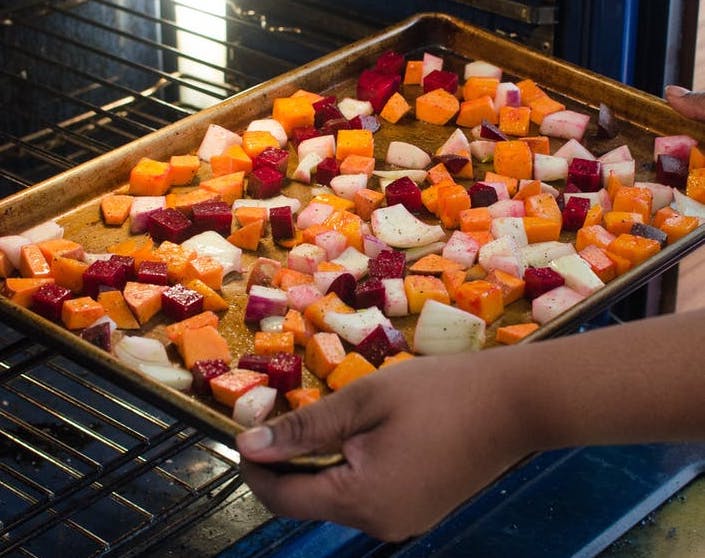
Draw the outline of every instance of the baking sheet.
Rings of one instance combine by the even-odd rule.
[[[127,226],[107,229],[102,225],[98,208],[99,197],[124,187],[131,169],[142,156],[165,161],[170,155],[195,151],[209,124],[216,123],[234,130],[243,130],[251,120],[269,115],[273,98],[287,96],[300,89],[342,96],[354,96],[355,81],[362,70],[371,66],[381,53],[392,49],[418,60],[426,50],[443,57],[447,68],[462,74],[462,67],[468,60],[483,59],[502,67],[511,79],[531,78],[570,107],[593,115],[584,143],[596,156],[626,142],[640,166],[637,171],[637,180],[653,179],[650,163],[654,136],[685,133],[701,141],[705,138],[701,126],[674,113],[662,100],[562,61],[558,61],[443,14],[422,14],[263,84],[10,197],[0,202],[0,234],[13,234],[50,219],[57,219],[66,229],[65,237],[80,240],[88,251],[102,252],[110,244],[127,237]],[[13,324],[37,336],[50,345],[98,371],[228,444],[242,428],[231,419],[228,411],[212,402],[175,391],[128,368],[109,355],[78,338],[74,334],[0,297],[0,313]],[[618,279],[527,338],[527,342],[566,333],[676,263],[705,240],[703,227]],[[431,126],[407,118],[401,126],[386,125],[375,136],[376,159],[383,160],[388,142],[395,139],[409,141],[433,152],[455,128]],[[233,304],[222,318],[222,327],[235,357],[252,349],[252,333],[243,326],[244,282],[232,275],[223,290]],[[604,101],[620,119],[621,135],[611,140],[598,140],[595,136],[596,109]],[[524,300],[509,307],[507,313],[488,329],[488,339],[493,339],[496,326],[527,319],[529,307]],[[145,326],[143,333],[160,336],[164,324],[158,318]],[[283,253],[265,242],[259,255],[282,258]],[[315,456],[305,462],[320,466],[335,460],[339,456]],[[408,337],[413,327],[413,317],[396,322]],[[419,86],[405,86],[404,93],[409,100],[419,91]],[[309,187],[294,187],[301,198],[309,196]],[[245,269],[257,256],[245,253],[243,259]],[[482,165],[476,165],[477,176],[483,176]],[[563,142],[553,142],[552,151]],[[316,382],[310,374],[306,382]]]

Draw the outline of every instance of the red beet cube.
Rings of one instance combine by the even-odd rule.
[[[355,351],[359,353],[363,356],[371,363],[377,367],[381,365],[387,356],[392,356],[402,351],[409,351],[409,347],[402,333],[398,330],[392,327],[379,325],[358,344],[355,347]]]
[[[374,115],[359,115],[352,118],[349,122],[351,129],[363,129],[371,131],[373,134],[378,131],[381,127],[381,123],[378,117]]]
[[[368,277],[366,280],[358,282],[355,291],[355,302],[354,307],[360,309],[369,308],[375,306],[382,310],[384,309],[385,297],[385,289],[381,279],[374,277]]]
[[[436,155],[432,158],[434,164],[443,163],[444,165],[451,174],[457,174],[467,165],[470,160],[469,157],[465,157],[457,154],[445,154],[443,155]]]
[[[403,252],[392,250],[382,250],[377,256],[369,260],[368,265],[369,276],[381,279],[392,278],[403,278],[405,274],[406,257]]]
[[[562,211],[562,229],[566,231],[576,231],[583,226],[585,219],[590,208],[590,201],[589,199],[576,196],[570,196]]]
[[[498,201],[498,195],[496,189],[489,185],[481,182],[477,182],[468,189],[468,193],[471,199],[471,207],[487,207]]]
[[[302,379],[302,360],[300,356],[293,353],[279,352],[271,355],[267,366],[266,373],[269,378],[268,385],[282,393],[289,391],[295,388],[301,387]]]
[[[286,174],[289,158],[289,152],[284,149],[273,147],[267,147],[258,155],[253,160],[253,169],[256,169],[260,167],[268,167],[276,170],[283,174]]]
[[[272,237],[275,241],[290,239],[294,237],[295,233],[292,211],[290,206],[282,206],[269,209],[269,215]]]
[[[113,254],[110,258],[110,261],[114,261],[124,266],[127,280],[134,280],[135,276],[135,262],[133,257],[124,255]]]
[[[368,69],[362,72],[358,80],[356,92],[359,100],[370,101],[375,112],[379,113],[383,108],[387,101],[399,88],[401,81],[401,75],[397,75],[385,74],[378,71]]]
[[[413,180],[408,177],[401,177],[388,184],[385,190],[385,197],[387,206],[401,204],[409,211],[413,213],[421,213],[425,208],[422,201],[420,189]]]
[[[174,208],[169,207],[158,209],[149,215],[147,228],[150,235],[156,242],[169,241],[179,244],[191,236],[192,228],[192,222],[182,213]]]
[[[126,268],[121,262],[112,260],[97,260],[90,265],[83,274],[83,290],[86,295],[96,299],[101,287],[105,286],[119,290],[123,289],[127,280]]]
[[[168,266],[166,262],[151,261],[145,260],[139,264],[136,276],[138,282],[160,285],[168,285]]]
[[[331,179],[340,174],[340,166],[335,157],[327,157],[317,165],[315,175],[316,183],[328,186],[330,183]]]
[[[238,361],[237,367],[241,369],[249,370],[263,373],[267,373],[267,367],[271,357],[271,355],[263,355],[252,353],[247,353],[242,355]]]
[[[84,329],[81,333],[81,338],[98,347],[106,351],[110,352],[112,348],[112,336],[110,324],[108,321],[104,321]]]
[[[480,137],[484,139],[492,140],[497,141],[505,141],[509,140],[508,136],[502,132],[497,126],[486,120],[483,120],[481,124],[480,133]]]
[[[162,294],[162,310],[167,317],[174,321],[180,321],[203,311],[204,298],[202,294],[178,284],[165,290]]]
[[[383,74],[400,74],[405,65],[405,59],[403,55],[394,51],[387,51],[378,57],[375,66],[375,70]]]
[[[593,192],[598,191],[601,187],[600,162],[596,160],[591,160],[574,157],[569,166],[567,181],[574,184],[580,190],[584,192]]]
[[[656,169],[656,178],[657,182],[674,187],[681,188],[685,187],[689,170],[688,166],[688,162],[674,156],[665,154],[659,154],[657,158]]]
[[[634,235],[658,241],[662,248],[666,246],[668,238],[666,233],[660,229],[651,225],[643,223],[634,223],[631,228],[630,233]]]
[[[200,360],[196,361],[190,370],[193,376],[192,389],[193,392],[200,395],[207,395],[211,393],[210,380],[229,371],[230,367],[226,362],[220,359],[208,359],[206,360]]]
[[[324,126],[324,124],[330,120],[344,119],[344,117],[336,103],[336,97],[330,96],[317,101],[312,105],[315,111],[314,118],[314,125],[316,128],[320,128]]]
[[[423,80],[423,89],[425,93],[438,89],[443,89],[454,95],[456,94],[458,86],[458,75],[454,72],[443,70],[432,70]]]
[[[355,294],[357,282],[354,276],[350,273],[341,273],[332,281],[327,290],[326,294],[333,292],[345,303],[350,306],[354,306],[356,298]]]
[[[251,172],[248,179],[247,190],[251,197],[257,199],[264,199],[273,197],[281,193],[284,175],[277,170],[269,167],[259,167]]]
[[[193,234],[200,233],[206,231],[214,231],[224,236],[230,236],[232,225],[232,208],[225,202],[217,200],[210,200],[195,204],[192,209]]]
[[[59,322],[61,318],[61,313],[64,301],[69,299],[73,296],[71,290],[65,287],[53,283],[42,285],[32,296],[32,308],[35,312],[52,321]]]
[[[557,272],[549,267],[542,267],[538,268],[528,267],[524,273],[525,289],[525,296],[530,299],[535,298],[557,287],[564,285],[564,278]]]
[[[321,134],[318,129],[312,126],[308,126],[306,127],[297,127],[292,130],[291,139],[290,137],[292,143],[295,148],[303,141],[311,138],[320,136]]]

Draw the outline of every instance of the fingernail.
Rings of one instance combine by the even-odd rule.
[[[237,436],[237,445],[240,450],[249,451],[259,451],[268,447],[272,444],[273,438],[273,433],[270,427],[264,426],[258,426],[245,431]]]
[[[675,85],[669,85],[665,87],[665,94],[675,97],[682,97],[688,93],[689,93],[689,90],[683,87]]]

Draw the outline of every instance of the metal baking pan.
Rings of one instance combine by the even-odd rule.
[[[289,95],[299,89],[353,97],[356,78],[364,68],[370,67],[381,53],[392,49],[419,60],[425,50],[444,57],[447,68],[460,72],[467,61],[480,58],[502,67],[511,78],[531,78],[570,107],[594,115],[584,142],[591,151],[598,155],[626,142],[638,162],[644,163],[637,171],[639,181],[652,178],[651,162],[654,136],[686,133],[701,141],[705,138],[702,127],[674,113],[663,100],[525,47],[443,14],[421,14],[256,87],[5,199],[0,202],[0,235],[13,234],[54,218],[66,228],[66,236],[82,242],[89,251],[103,251],[108,244],[127,236],[127,227],[107,229],[101,224],[97,202],[105,194],[125,186],[131,168],[143,156],[164,160],[173,154],[192,152],[197,148],[209,124],[216,123],[240,131],[253,119],[269,115],[273,98]],[[213,403],[171,389],[128,368],[108,354],[81,340],[74,334],[0,297],[0,314],[12,324],[89,367],[230,445],[236,433],[242,430],[226,410]],[[527,338],[532,341],[568,332],[673,265],[705,240],[705,231],[702,227],[616,280]],[[385,127],[375,136],[376,156],[382,161],[389,139],[405,139],[431,151],[443,142],[454,128],[427,126],[409,119],[402,125]],[[252,335],[242,323],[243,282],[236,277],[226,287],[233,304],[221,321],[235,356],[250,348]],[[602,101],[610,107],[620,120],[620,136],[611,140],[598,140],[595,135],[596,109]],[[515,302],[501,323],[527,318],[528,305]],[[323,466],[338,456],[313,456],[303,463]],[[162,323],[148,323],[141,333],[158,335]],[[399,326],[409,334],[413,319],[407,319]],[[270,256],[278,254],[272,246],[264,244],[263,251]],[[245,266],[255,258],[251,255],[244,258]],[[413,97],[413,88],[403,92]],[[487,339],[494,338],[491,327]],[[296,190],[303,196],[306,189]]]

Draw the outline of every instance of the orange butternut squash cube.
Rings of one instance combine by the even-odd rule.
[[[390,98],[389,98],[380,112],[380,117],[389,122],[395,124],[411,110],[411,106],[399,92],[394,92]]]
[[[491,225],[492,217],[488,207],[478,207],[474,208],[466,209],[460,212],[459,216],[460,230],[464,232],[477,231],[489,231]]]
[[[549,193],[541,193],[532,196],[528,196],[524,201],[526,216],[533,217],[539,217],[556,221],[562,223],[562,213],[554,197]]]
[[[611,254],[616,254],[625,258],[630,261],[632,265],[636,265],[646,260],[660,251],[661,246],[658,241],[640,236],[627,233],[623,233],[618,235],[616,239],[610,243],[607,249]]]
[[[266,373],[257,372],[243,369],[233,369],[211,379],[209,383],[213,397],[218,402],[230,408],[233,408],[238,398],[245,394],[249,390],[257,386],[267,386],[269,377]]]
[[[204,311],[200,313],[180,321],[166,326],[165,331],[170,341],[177,345],[181,342],[181,338],[183,331],[189,328],[199,328],[208,325],[217,328],[219,323],[219,318],[213,311]]]
[[[503,294],[500,286],[485,279],[477,279],[479,280],[469,281],[460,286],[456,292],[456,306],[481,318],[488,324],[492,323],[503,314],[504,310]]]
[[[220,261],[210,256],[198,256],[195,258],[187,261],[185,266],[182,281],[187,282],[197,279],[201,280],[212,289],[217,290],[221,290],[224,273],[223,267]]]
[[[346,355],[342,361],[338,364],[326,378],[326,382],[329,388],[336,391],[344,387],[350,383],[375,371],[376,367],[373,365],[359,353],[352,351]]]
[[[500,287],[502,293],[503,305],[506,306],[520,299],[524,296],[525,288],[525,281],[521,278],[506,272],[498,269],[494,269],[489,272],[485,279],[490,282]]]
[[[422,78],[423,60],[408,60],[406,63],[403,81],[403,85],[422,85]]]
[[[375,166],[375,161],[374,157],[361,156],[356,154],[351,154],[341,161],[339,166],[340,174],[365,174],[369,177],[372,176]]]
[[[533,123],[540,125],[545,117],[549,115],[560,111],[565,110],[565,105],[553,99],[547,95],[540,95],[528,102],[528,106],[530,109],[530,118]]]
[[[561,231],[561,224],[559,221],[542,217],[524,216],[523,222],[528,242],[531,243],[559,240]]]
[[[256,251],[264,232],[264,218],[245,224],[231,233],[227,239],[233,245],[245,250]]]
[[[465,82],[462,89],[463,99],[467,101],[487,96],[494,98],[499,84],[499,79],[491,77],[470,76]]]
[[[157,196],[164,195],[172,185],[173,181],[170,164],[143,157],[131,171],[129,181],[129,188],[128,193],[132,195]]]
[[[244,152],[252,159],[256,157],[266,149],[270,147],[273,148],[279,148],[280,146],[279,142],[270,132],[261,130],[245,130],[242,135],[242,147]]]
[[[192,210],[194,205],[202,202],[219,199],[218,193],[204,189],[198,188],[188,192],[170,193],[166,195],[166,206],[172,208],[176,209],[188,217],[192,216]]]
[[[280,123],[289,137],[290,137],[293,129],[299,127],[306,127],[313,126],[315,113],[311,100],[303,95],[274,99],[272,113],[273,118]]]
[[[204,297],[203,308],[204,311],[213,311],[213,312],[226,310],[230,307],[228,301],[221,296],[212,288],[200,279],[194,279],[185,283],[185,287],[194,291],[200,294]]]
[[[304,312],[304,317],[308,319],[317,329],[324,331],[330,331],[328,327],[325,323],[325,314],[328,312],[346,312],[350,313],[355,311],[354,309],[343,302],[334,292],[330,292],[307,306]]]
[[[177,347],[187,369],[191,369],[197,360],[222,360],[228,364],[233,360],[226,340],[218,331],[215,327],[207,325],[199,328],[187,328],[183,330],[180,341]]]
[[[20,273],[23,277],[34,278],[45,278],[51,276],[51,268],[40,248],[35,244],[28,244],[21,247],[20,252],[20,256],[19,269]]]
[[[575,247],[578,252],[580,251],[589,245],[595,245],[605,250],[616,237],[616,236],[600,225],[590,225],[581,227],[576,233]]]
[[[505,344],[515,344],[522,340],[522,339],[535,331],[539,328],[539,324],[534,322],[528,322],[524,323],[521,323],[498,327],[497,329],[495,338],[498,343]]]
[[[486,95],[481,97],[465,101],[460,104],[458,116],[455,123],[459,126],[471,128],[481,124],[484,119],[493,124],[498,124],[498,112],[495,107],[494,102],[492,97]]]
[[[616,191],[613,201],[612,211],[632,212],[639,213],[642,217],[642,222],[647,223],[651,220],[653,197],[651,190],[644,188],[623,186]]]
[[[321,379],[325,379],[344,358],[346,353],[339,336],[335,333],[327,332],[318,332],[313,335],[306,344],[304,360],[306,366],[308,370]]]
[[[444,227],[448,229],[454,229],[460,227],[460,213],[465,210],[470,209],[471,205],[470,197],[465,187],[458,185],[449,186],[439,189],[438,194],[437,209],[439,217]]]
[[[456,96],[442,88],[439,88],[428,92],[417,97],[415,105],[415,113],[417,119],[431,124],[440,125],[446,125],[458,112],[460,107],[460,103]]]
[[[104,223],[107,225],[121,225],[128,219],[134,196],[122,194],[110,194],[103,197],[100,205]]]
[[[543,89],[537,85],[535,81],[531,79],[526,79],[518,82],[516,84],[520,91],[522,104],[527,106],[536,99],[547,95]]]
[[[252,159],[245,151],[241,144],[230,145],[222,154],[212,156],[210,160],[212,175],[216,177],[235,173],[242,172],[246,175],[252,171],[253,166]]]
[[[385,198],[384,194],[378,191],[365,188],[356,191],[353,198],[355,205],[355,211],[358,216],[365,221],[369,221],[371,218],[371,213],[376,209],[382,206]]]
[[[486,171],[484,181],[487,182],[501,182],[505,184],[508,192],[511,197],[517,192],[519,182],[517,178],[510,176],[490,171]]]
[[[100,303],[90,297],[87,296],[65,300],[62,306],[61,317],[63,323],[67,329],[73,330],[86,328],[98,319],[105,315],[105,309]]]
[[[317,401],[321,398],[321,393],[319,388],[306,388],[302,387],[293,389],[286,392],[285,396],[292,410],[294,410]]]
[[[200,168],[200,161],[197,155],[173,155],[170,159],[170,163],[172,175],[172,185],[187,185],[192,182]]]
[[[199,188],[216,193],[222,201],[232,205],[236,199],[242,199],[244,190],[244,171],[237,171],[239,172],[230,173],[199,182]]]
[[[371,131],[363,129],[342,129],[338,130],[336,144],[336,160],[343,160],[350,155],[358,155],[366,157],[374,157],[374,139]]]
[[[431,299],[450,305],[450,296],[442,280],[436,277],[428,275],[407,275],[404,279],[404,285],[409,307],[410,314],[419,314],[426,300]]]
[[[550,139],[546,136],[532,136],[530,137],[520,137],[521,141],[525,141],[529,146],[533,154],[541,154],[550,155]]]
[[[107,291],[103,291],[98,294],[98,301],[103,307],[106,313],[115,323],[118,329],[139,329],[139,323],[135,318],[126,302],[122,293],[118,290],[111,290]]]
[[[494,156],[494,168],[496,173],[518,179],[531,179],[533,176],[533,156],[527,143],[519,140],[514,140],[510,141],[501,141],[496,144]]]
[[[52,258],[50,266],[51,268],[51,275],[57,284],[69,289],[75,294],[80,293],[83,289],[83,274],[90,265],[85,262],[71,258],[60,256]]]
[[[689,170],[701,168],[705,168],[705,152],[697,146],[692,146],[690,150],[689,157]]]
[[[381,368],[402,362],[410,359],[415,358],[415,355],[406,351],[400,351],[400,352],[390,356],[386,356],[383,361],[379,368]]]
[[[515,136],[526,136],[529,132],[530,126],[531,108],[524,106],[515,107],[509,106],[502,106],[499,111],[499,129],[505,134]]]
[[[9,277],[5,281],[3,289],[3,293],[9,300],[18,305],[27,308],[31,306],[34,293],[43,285],[54,283],[54,279],[50,277],[44,278]]]
[[[690,170],[686,182],[686,194],[690,197],[701,203],[705,203],[705,168],[698,168]]]
[[[694,230],[699,226],[699,221],[697,217],[677,214],[666,218],[665,218],[658,227],[667,234],[667,241],[669,245],[676,241],[685,236]]]
[[[294,344],[305,348],[312,337],[315,333],[315,329],[309,320],[305,319],[301,312],[292,308],[287,311],[282,326],[282,331],[287,332],[291,332],[294,336]]]
[[[280,352],[294,353],[294,334],[291,332],[280,332],[256,331],[254,341],[254,350],[255,354],[264,355],[270,355]]]
[[[590,265],[593,272],[605,283],[609,282],[617,276],[617,267],[614,261],[610,259],[605,250],[593,244],[589,244],[577,253]]]
[[[603,217],[604,227],[610,232],[615,235],[617,235],[630,232],[634,223],[644,223],[644,219],[642,213],[623,211],[616,211],[612,210],[605,213]]]

